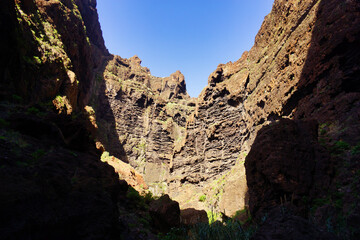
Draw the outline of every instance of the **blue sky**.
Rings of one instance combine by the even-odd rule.
[[[201,91],[207,84],[208,77],[216,68],[218,64],[238,60],[244,51],[249,50],[253,45],[255,36],[259,29],[265,16],[271,11],[273,0],[254,0],[250,1],[238,0],[102,0],[98,0],[97,7],[105,44],[111,53],[127,58],[137,55],[142,59],[142,66],[148,67],[154,76],[165,77],[178,70],[184,74],[188,92],[190,96],[197,97]]]

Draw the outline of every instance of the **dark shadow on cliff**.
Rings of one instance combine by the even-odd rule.
[[[44,71],[58,77],[66,77],[64,65],[59,62],[51,68],[38,68],[24,56],[38,56],[37,46],[30,29],[21,27],[17,18],[14,0],[1,1],[1,15],[0,31],[5,35],[1,40],[1,63],[0,76],[1,80],[0,119],[0,239],[118,239],[123,227],[119,222],[118,202],[127,205],[122,201],[126,194],[128,185],[121,181],[111,166],[100,161],[101,153],[97,150],[86,126],[87,120],[78,108],[72,115],[58,114],[49,103],[57,94],[62,94],[62,90],[43,97],[37,89],[43,84],[39,79],[45,77]],[[73,67],[80,83],[80,92],[92,89],[94,75],[93,68],[97,65],[86,60],[88,64],[80,69]],[[80,62],[86,58],[92,59],[101,55],[88,56],[92,51],[89,45],[79,56],[70,59],[75,62]],[[29,13],[33,11],[37,12],[37,8],[33,1],[22,1],[28,8]],[[79,108],[84,107],[88,93],[82,92],[79,97]],[[111,110],[109,104],[105,102],[100,108]],[[115,124],[114,118],[108,117],[109,121]],[[72,33],[62,32],[62,35]],[[68,40],[68,44],[75,43]],[[69,50],[70,46],[64,48]]]
[[[96,129],[95,122],[91,123],[87,123],[88,128],[94,141],[100,142],[104,147],[98,146],[100,149],[108,151],[112,155],[126,162],[127,160],[125,152],[116,131],[116,122],[108,99],[105,94],[106,88],[106,84],[103,76],[107,63],[114,57],[108,53],[103,40],[96,10],[96,2],[89,2],[86,0],[77,0],[76,3],[81,14],[82,18],[79,18],[75,13],[77,10],[73,2],[67,1],[60,3],[45,4],[44,7],[46,14],[51,20],[61,37],[61,41],[64,45],[64,49],[72,62],[72,70],[79,81],[78,92],[75,103],[79,109],[77,111],[84,111],[84,107],[90,105],[95,111],[96,116],[98,120],[97,124],[100,129]],[[73,12],[67,17],[63,16],[63,4]],[[66,85],[59,90],[61,94],[67,94]],[[32,6],[35,10],[31,11],[36,11],[37,7],[34,3]],[[83,26],[82,22],[83,20],[86,27],[86,31]]]
[[[106,92],[108,92],[106,84],[104,77],[104,73],[108,62],[112,60],[114,56],[110,55],[105,57],[102,64],[100,69],[97,71],[95,79],[95,89],[92,96],[91,105],[93,105],[96,112],[97,123],[99,127],[96,134],[96,138],[104,145],[106,151],[108,151],[111,155],[116,157],[127,163],[129,163],[124,149],[119,139],[119,136],[116,129],[116,120],[107,95],[106,96]]]
[[[42,35],[45,41],[49,41],[45,33],[44,25],[40,24],[36,25],[37,32],[35,33],[33,28],[28,23],[23,21],[17,14],[14,1],[7,0],[1,2],[1,13],[0,28],[4,36],[0,41],[1,58],[0,61],[0,99],[14,100],[18,103],[20,99],[27,104],[42,101],[50,101],[55,98],[56,94],[60,94],[65,95],[65,86],[70,80],[63,62],[61,61],[59,57],[52,61],[42,61],[39,43],[35,39]],[[21,2],[21,5],[25,12],[37,12],[33,15],[38,24],[40,21],[38,10],[33,1]]]
[[[282,120],[264,127],[259,131],[245,163],[250,198],[249,202],[251,213],[259,218],[266,216],[267,220],[254,239],[267,239],[275,234],[281,239],[323,239],[316,235],[292,236],[290,230],[295,226],[298,230],[307,225],[298,221],[293,221],[299,216],[312,219],[312,224],[323,227],[327,231],[332,232],[345,239],[358,239],[359,233],[357,229],[359,216],[359,197],[353,197],[358,195],[359,183],[348,184],[345,179],[357,179],[356,172],[360,169],[359,156],[356,145],[360,142],[360,126],[359,122],[360,110],[360,70],[359,66],[360,58],[360,2],[356,0],[350,1],[322,0],[318,5],[309,49],[296,90],[283,108],[282,116],[292,118],[296,120]],[[281,230],[282,225],[289,220],[295,223]],[[325,239],[334,238],[328,235]],[[276,214],[270,209],[276,209]],[[308,232],[306,226],[303,232]],[[343,189],[352,189],[347,192]]]
[[[289,115],[297,119],[315,118],[320,123],[329,123],[338,122],[335,124],[347,129],[341,133],[333,133],[333,137],[340,139],[345,139],[350,142],[356,144],[360,139],[360,127],[358,119],[360,101],[360,70],[359,66],[360,58],[360,29],[359,31],[360,18],[359,14],[360,8],[360,2],[356,0],[340,2],[335,0],[323,1],[320,2],[316,15],[316,20],[313,30],[311,42],[300,78],[297,86],[297,90],[288,101],[283,110],[283,116]]]
[[[41,110],[36,113],[29,113],[22,106],[1,102],[2,125],[0,129],[0,172],[1,192],[0,196],[1,232],[1,239],[74,239],[72,238],[83,239],[95,237],[101,239],[114,239],[118,232],[118,215],[117,204],[119,196],[125,195],[119,182],[118,176],[109,165],[100,161],[100,155],[95,148],[82,122]],[[65,130],[72,129],[78,131],[75,141],[77,145],[67,145],[63,138]]]

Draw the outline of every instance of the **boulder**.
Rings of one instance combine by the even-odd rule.
[[[273,207],[279,205],[291,204],[301,210],[305,203],[303,200],[305,196],[310,196],[312,189],[326,189],[329,184],[329,177],[326,173],[328,165],[328,161],[329,157],[317,141],[317,125],[316,121],[295,121],[287,119],[283,119],[275,123],[264,127],[259,131],[245,162],[247,182],[249,190],[249,206],[251,214],[258,217]]]
[[[178,227],[180,224],[180,212],[179,203],[170,199],[169,195],[165,194],[167,195],[164,195],[158,199],[151,202],[149,210],[151,218],[152,218],[154,227],[160,231],[164,232],[168,231],[172,228],[174,227]]]
[[[187,208],[189,209],[184,209],[180,211],[181,223],[182,225],[189,226],[194,225],[198,223],[208,223],[208,218],[207,214],[205,210],[199,210],[192,208]]]

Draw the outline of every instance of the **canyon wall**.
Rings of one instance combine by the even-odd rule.
[[[48,0],[5,0],[0,2],[0,31],[2,35],[0,42],[0,203],[1,226],[0,231],[0,239],[120,239],[127,236],[137,236],[137,239],[151,239],[150,227],[143,227],[136,215],[137,202],[125,198],[129,186],[123,179],[119,179],[120,173],[141,180],[131,168],[115,163],[117,170],[100,160],[101,152],[95,148],[93,136],[97,127],[93,109],[88,105],[95,85],[96,74],[109,54],[104,45],[96,8],[96,0],[70,0],[66,1]],[[131,228],[129,221],[137,222],[138,229]]]
[[[151,76],[149,70],[139,65],[141,62],[136,56],[128,60],[115,56],[108,61],[102,76],[106,84],[98,95],[106,94],[100,99],[110,99],[110,108],[105,113],[102,106],[96,111],[100,128],[99,135],[106,133],[107,138],[119,139],[123,149],[105,148],[129,163],[144,175],[146,181],[155,194],[168,193],[184,207],[211,208],[233,214],[247,204],[244,162],[259,129],[282,118],[299,119],[315,118],[319,124],[332,125],[329,133],[333,139],[346,139],[355,144],[357,140],[357,120],[352,117],[358,110],[358,89],[353,87],[358,75],[356,62],[360,56],[355,50],[358,43],[358,32],[356,28],[358,17],[356,1],[345,1],[341,4],[337,4],[333,1],[278,1],[274,3],[271,13],[266,17],[250,51],[245,53],[238,61],[220,65],[209,77],[208,84],[198,98],[188,99],[185,88],[184,78],[178,71],[167,78],[158,78]],[[115,115],[112,127],[105,123],[106,115]],[[106,129],[117,129],[112,135],[107,134]],[[203,194],[207,197],[205,201],[198,201]],[[104,144],[111,144],[111,140],[106,140],[102,137]],[[340,133],[339,129],[350,129]],[[341,33],[335,30],[342,28]]]
[[[103,74],[98,76],[100,80],[104,79],[105,84],[95,96],[103,101],[109,101],[111,108],[104,109],[103,104],[97,102],[95,107],[99,126],[99,140],[109,152],[134,166],[144,177],[151,190],[156,194],[168,193],[184,207],[212,209],[232,214],[237,210],[244,208],[247,203],[247,189],[244,162],[259,129],[282,118],[299,119],[315,118],[321,124],[325,123],[332,126],[330,133],[333,139],[347,139],[356,144],[358,124],[353,114],[358,111],[358,89],[352,87],[356,81],[358,70],[355,63],[359,57],[358,52],[354,52],[358,43],[356,24],[358,17],[356,1],[345,1],[338,6],[335,2],[313,1],[279,1],[274,3],[271,13],[266,17],[250,51],[245,53],[238,61],[220,65],[209,77],[208,84],[198,98],[190,99],[186,93],[184,77],[179,71],[166,78],[152,77],[148,69],[140,66],[141,62],[136,56],[130,59],[123,59],[117,56],[111,56],[105,65]],[[115,121],[110,124],[106,116],[114,116]],[[122,148],[111,145],[118,140]],[[203,194],[207,197],[205,201],[198,201]],[[350,129],[340,133],[336,129]],[[111,135],[109,130],[116,129]],[[344,31],[336,32],[340,27]]]
[[[259,217],[271,207],[282,205],[290,199],[302,215],[307,215],[306,206],[318,199],[328,199],[326,193],[331,191],[343,196],[344,209],[358,209],[358,198],[350,195],[357,186],[349,181],[358,177],[360,129],[359,63],[360,58],[359,41],[360,1],[314,0],[275,0],[271,14],[266,16],[252,48],[237,61],[219,65],[209,77],[208,84],[197,98],[190,98],[186,91],[185,78],[179,70],[165,78],[154,77],[137,56],[127,59],[108,53],[103,40],[96,10],[96,1],[88,0],[63,1],[23,0],[0,2],[1,19],[0,30],[9,37],[0,39],[1,56],[0,127],[2,156],[1,177],[5,185],[17,190],[7,194],[10,188],[3,189],[2,202],[4,206],[17,206],[13,210],[1,209],[2,214],[20,223],[7,228],[6,236],[16,233],[22,236],[32,229],[38,229],[43,221],[57,229],[66,225],[69,235],[75,231],[67,222],[79,227],[79,233],[93,234],[112,238],[112,234],[132,232],[126,223],[130,215],[124,215],[128,203],[122,197],[128,184],[119,182],[114,170],[100,160],[100,154],[117,157],[109,160],[119,173],[125,167],[118,159],[131,165],[130,175],[139,176],[134,169],[146,179],[136,188],[140,191],[149,188],[155,195],[168,194],[180,203],[181,208],[191,207],[231,215],[248,205],[252,214]],[[76,204],[79,193],[85,199],[91,199],[84,211],[72,212],[62,202]],[[32,219],[33,212],[25,211],[26,222],[20,222],[19,212],[34,205],[40,209],[36,222]],[[43,201],[47,209],[64,209],[50,213],[36,204]],[[89,221],[90,217],[102,219],[102,224]],[[329,209],[339,199],[331,198]],[[44,179],[49,179],[50,183],[42,185]],[[91,216],[93,208],[100,210]],[[80,217],[85,222],[76,225]],[[29,202],[27,196],[35,200]]]

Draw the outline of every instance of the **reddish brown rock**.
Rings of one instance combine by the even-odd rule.
[[[113,156],[106,156],[105,158],[103,153],[102,160],[104,162],[105,162],[114,168],[115,172],[119,175],[119,178],[126,181],[128,185],[132,187],[141,194],[144,194],[148,187],[144,180],[143,176],[139,174],[136,170],[127,163],[122,162],[120,159],[118,159]]]
[[[220,65],[209,77],[208,84],[197,99],[187,99],[184,78],[179,71],[166,78],[151,77],[149,69],[141,66],[141,61],[136,55],[130,59],[124,59],[118,56],[112,56],[107,59],[99,74],[99,78],[106,80],[97,84],[93,99],[99,127],[99,138],[106,150],[124,161],[128,161],[133,167],[143,175],[150,188],[155,194],[168,193],[187,207],[203,207],[214,204],[216,209],[232,214],[247,204],[244,175],[234,173],[237,171],[244,172],[243,161],[253,142],[258,131],[263,127],[283,117],[299,119],[314,118],[321,124],[327,123],[334,126],[331,130],[333,139],[345,139],[353,144],[359,141],[359,127],[357,119],[359,112],[359,95],[356,87],[352,88],[342,83],[344,79],[350,79],[347,83],[353,87],[357,71],[358,48],[354,47],[358,41],[358,3],[354,1],[347,1],[341,6],[335,1],[324,2],[311,0],[301,1],[282,1],[278,0],[274,3],[272,11],[265,19],[251,50],[244,53],[239,60]],[[198,197],[189,197],[193,191],[210,193],[205,203],[199,203]],[[345,59],[354,59],[343,64]],[[234,181],[238,187],[232,188]],[[214,187],[216,181],[222,182]],[[326,68],[332,73],[327,74]],[[343,29],[338,34],[337,29]]]
[[[136,56],[126,59],[108,54],[102,39],[96,11],[96,1],[85,0],[67,1],[15,1],[5,0],[1,3],[0,32],[6,33],[7,38],[1,38],[0,86],[0,97],[15,102],[47,102],[52,100],[60,112],[71,114],[76,119],[75,111],[90,105],[95,112],[88,116],[88,126],[100,149],[107,151],[125,162],[129,162],[138,172],[142,173],[151,190],[156,194],[167,193],[189,207],[198,206],[204,208],[210,206],[230,214],[247,204],[243,161],[260,129],[283,117],[295,119],[316,119],[326,132],[326,145],[333,148],[339,140],[351,145],[344,156],[331,157],[331,161],[312,162],[317,159],[318,145],[309,146],[314,152],[303,149],[306,144],[305,139],[312,139],[312,131],[302,139],[297,124],[284,131],[297,137],[295,147],[288,136],[284,137],[284,146],[288,143],[306,159],[305,169],[313,171],[312,180],[308,173],[298,177],[298,169],[292,169],[285,160],[291,149],[277,149],[279,160],[268,151],[276,163],[275,167],[284,177],[272,176],[260,162],[250,178],[257,178],[258,170],[264,173],[277,188],[258,189],[256,183],[247,184],[261,193],[271,193],[269,198],[264,195],[264,209],[286,197],[277,195],[295,193],[293,198],[287,195],[286,202],[292,199],[298,207],[302,206],[298,198],[302,194],[310,195],[319,189],[308,190],[312,183],[317,184],[316,179],[324,180],[320,188],[328,185],[328,179],[321,174],[326,171],[330,162],[340,162],[338,168],[345,170],[338,177],[345,188],[339,190],[334,183],[329,189],[344,194],[344,209],[348,210],[357,199],[351,196],[351,191],[357,187],[348,183],[358,168],[358,156],[350,152],[360,140],[359,111],[360,107],[358,82],[359,68],[359,2],[349,0],[339,4],[337,0],[321,1],[312,0],[298,1],[275,0],[271,13],[265,19],[255,41],[254,47],[237,61],[219,65],[209,78],[208,85],[197,99],[189,99],[186,91],[184,77],[179,71],[166,78],[152,77],[149,69],[141,66],[141,60]],[[82,147],[82,137],[87,138],[83,131],[77,131],[76,126],[70,123],[61,128],[65,134],[66,146]],[[202,203],[194,192],[206,194],[206,200]],[[356,223],[356,214],[350,213],[349,222]],[[272,147],[270,137],[264,146]],[[334,175],[330,171],[326,175],[333,180]],[[291,180],[300,189],[294,190]],[[283,136],[279,128],[276,136]],[[265,166],[273,167],[265,161]]]

